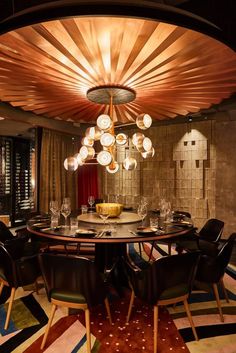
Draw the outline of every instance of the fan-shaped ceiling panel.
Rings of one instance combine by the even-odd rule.
[[[136,92],[136,99],[129,103],[114,106],[114,121],[120,123],[133,122],[138,113],[144,112],[150,114],[155,120],[174,118],[178,115],[193,113],[219,103],[236,91],[236,54],[229,48],[211,37],[180,27],[150,20],[110,17],[79,17],[52,21],[21,28],[0,36],[0,99],[12,105],[47,117],[78,122],[95,122],[99,114],[108,111],[108,107],[94,103],[88,100],[86,92],[93,87],[104,85],[123,86],[130,88]]]

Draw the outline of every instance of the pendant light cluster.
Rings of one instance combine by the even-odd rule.
[[[116,159],[116,150],[117,146],[123,146],[128,143],[129,137],[124,133],[115,134],[113,121],[112,117],[113,113],[113,104],[122,104],[127,103],[135,99],[135,91],[131,90],[130,88],[117,86],[103,86],[90,89],[87,93],[88,99],[96,103],[105,104],[109,104],[110,108],[109,115],[105,114],[100,115],[97,119],[96,126],[87,128],[85,135],[81,142],[81,147],[78,153],[65,159],[64,166],[66,170],[73,171],[87,162],[96,158],[96,162],[105,167],[109,173],[116,173],[119,169],[119,165]],[[151,139],[147,137],[141,132],[138,132],[133,134],[131,141],[136,148],[141,154],[143,158],[153,157],[155,152]],[[139,114],[136,119],[136,124],[139,129],[144,130],[148,129],[152,123],[152,118],[147,114]],[[137,166],[137,162],[135,158],[131,157],[126,157],[122,164],[124,169],[129,170],[134,170]],[[94,142],[99,140],[102,147],[100,152],[96,153],[94,147]]]

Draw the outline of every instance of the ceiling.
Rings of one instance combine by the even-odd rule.
[[[134,122],[137,115],[143,112],[151,115],[154,120],[164,120],[199,112],[221,102],[236,92],[236,53],[224,44],[204,34],[175,25],[156,21],[128,17],[86,16],[44,22],[17,29],[0,36],[0,100],[22,110],[52,119],[70,122],[95,123],[98,115],[108,111],[108,106],[94,103],[89,101],[86,94],[89,89],[103,85],[125,86],[136,91],[136,99],[127,104],[115,105],[113,117],[115,124],[120,125]]]

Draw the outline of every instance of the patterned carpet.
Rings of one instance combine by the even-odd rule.
[[[222,299],[222,303],[225,322],[221,324],[213,294],[204,292],[193,292],[189,301],[190,307],[200,340],[198,342],[194,341],[192,333],[182,305],[172,306],[162,310],[160,314],[158,345],[158,353],[165,353],[171,351],[178,353],[182,352],[199,353],[236,353],[236,280],[227,273],[224,280],[229,295],[230,303]],[[123,297],[119,298],[116,292],[112,290],[110,295],[111,311],[113,319],[112,327],[106,318],[105,309],[103,305],[96,307],[91,311],[92,353],[130,352],[141,353],[153,353],[153,315],[152,308],[136,299],[134,303],[134,307],[129,325],[125,324],[130,292],[126,290]],[[14,352],[19,353],[31,353],[40,352],[40,346],[51,304],[47,301],[43,285],[38,294],[18,289],[17,294],[21,299],[14,303],[10,327],[7,332],[3,329],[6,304],[0,306],[0,353]],[[83,314],[74,312],[67,316],[67,310],[60,308],[56,312],[53,326],[50,332],[45,352],[50,353],[54,352],[59,353],[86,353],[86,340]],[[131,259],[140,263],[148,259],[150,244],[145,243],[141,260],[136,246],[130,245],[129,251]],[[165,254],[166,248],[163,244],[152,253],[155,258]],[[230,275],[236,268],[230,268]]]

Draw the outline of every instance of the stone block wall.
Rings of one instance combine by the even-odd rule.
[[[121,168],[118,173],[112,175],[104,171],[103,177],[104,181],[102,189],[103,194],[112,201],[115,195],[119,195],[119,200],[128,206],[136,208],[142,196],[147,198],[150,209],[158,208],[160,199],[164,198],[170,201],[173,209],[190,212],[196,226],[200,227],[210,218],[218,218],[225,221],[224,237],[228,237],[229,233],[236,231],[236,193],[235,189],[236,173],[236,122],[218,120],[217,119],[188,123],[156,126],[144,131],[145,135],[151,138],[156,152],[153,158],[144,160],[130,142],[129,146],[123,147],[117,151],[118,161],[121,165],[124,157],[130,155],[136,158],[138,162],[137,170],[127,171]],[[126,131],[130,138],[137,129]]]

